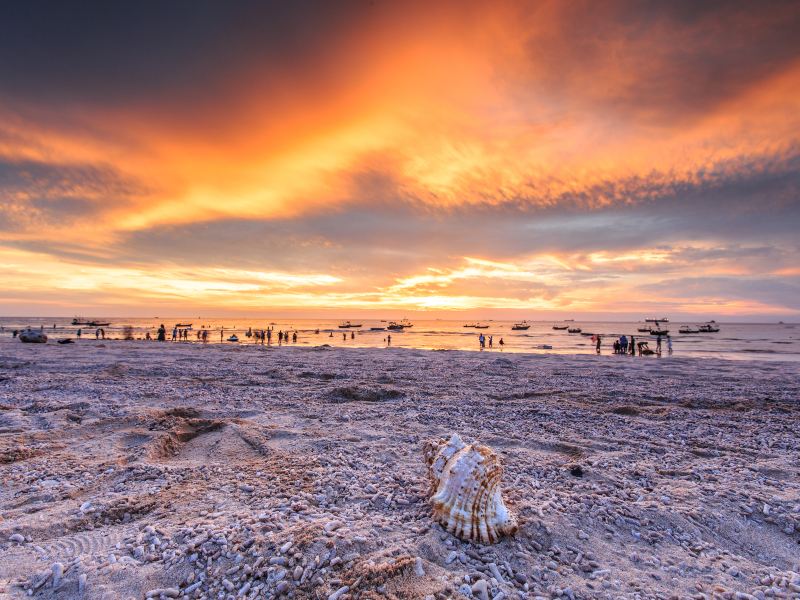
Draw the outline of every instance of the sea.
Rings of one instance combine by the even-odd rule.
[[[486,339],[485,352],[510,352],[564,354],[596,354],[596,345],[591,336],[601,335],[601,354],[613,354],[613,341],[624,334],[638,342],[647,340],[649,349],[656,350],[656,336],[638,330],[647,326],[644,322],[576,321],[565,322],[529,321],[529,330],[513,330],[514,321],[490,320],[478,323],[487,326],[484,330],[464,325],[474,325],[475,321],[414,319],[411,326],[399,331],[386,330],[390,320],[371,319],[351,321],[354,327],[342,328],[343,321],[322,319],[186,318],[177,319],[101,317],[92,316],[93,321],[111,323],[103,327],[106,339],[123,339],[127,327],[135,339],[144,339],[148,331],[154,338],[160,323],[165,324],[168,340],[177,324],[188,330],[188,343],[201,343],[197,333],[208,329],[207,343],[240,344],[260,343],[249,331],[273,329],[272,345],[276,345],[278,331],[297,333],[297,341],[287,344],[302,346],[368,347],[383,348],[390,344],[394,347],[441,350],[464,350],[481,351],[478,338],[482,332]],[[715,323],[720,332],[683,334],[677,332],[683,324],[696,328],[701,322],[671,322],[659,324],[661,328],[669,330],[674,356],[705,358],[711,357],[740,360],[800,361],[800,323]],[[43,328],[50,339],[76,338],[80,328],[83,340],[94,340],[97,327],[72,325],[73,318],[33,317],[0,317],[0,339],[13,337],[13,331],[27,327]],[[582,333],[570,333],[566,330],[555,330],[554,326],[580,328]],[[666,338],[662,338],[662,359],[669,358]],[[238,336],[239,342],[227,341],[232,334]]]

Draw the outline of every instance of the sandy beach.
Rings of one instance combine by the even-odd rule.
[[[800,598],[800,367],[796,364],[672,358],[664,360],[611,356],[560,356],[396,349],[279,348],[85,340],[68,346],[24,344],[5,338],[0,351],[0,597],[75,598],[453,598]],[[492,447],[502,458],[504,497],[520,521],[519,532],[490,547],[460,541],[431,520],[423,443],[454,432]]]

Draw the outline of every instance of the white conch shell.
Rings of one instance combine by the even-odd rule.
[[[517,521],[504,504],[499,486],[503,470],[497,455],[491,448],[480,444],[466,445],[456,433],[449,439],[425,442],[424,453],[431,481],[431,501],[434,518],[449,532],[465,540],[488,544],[498,541],[501,536],[513,534],[517,529]]]

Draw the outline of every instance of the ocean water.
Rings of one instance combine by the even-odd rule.
[[[468,321],[450,320],[415,320],[412,327],[399,331],[370,331],[374,327],[386,327],[388,322],[373,319],[353,321],[362,327],[340,330],[341,321],[313,319],[221,319],[207,318],[157,319],[91,317],[95,320],[112,323],[104,328],[107,339],[121,339],[125,325],[132,327],[135,338],[144,338],[147,331],[153,336],[162,321],[167,328],[168,339],[177,323],[191,323],[189,342],[198,343],[197,330],[209,329],[208,342],[230,344],[227,339],[233,332],[240,338],[240,344],[254,344],[255,340],[246,336],[248,329],[274,328],[273,344],[277,343],[277,331],[297,332],[298,340],[295,345],[313,345],[328,344],[339,347],[385,347],[390,334],[392,347],[457,350],[479,350],[478,333],[493,337],[493,346],[484,351],[571,354],[596,353],[591,337],[552,329],[554,324],[580,327],[583,332],[601,334],[603,354],[613,354],[612,341],[624,333],[638,341],[647,340],[651,349],[655,350],[656,337],[636,330],[645,323],[577,321],[573,322],[529,321],[530,330],[512,331],[513,321],[492,320],[483,322],[489,328],[478,330],[463,326]],[[699,323],[670,322],[667,326],[673,343],[674,356],[693,357],[711,357],[746,360],[800,361],[800,324],[754,323],[718,323],[720,333],[680,334],[678,328],[685,324],[695,326]],[[75,338],[78,328],[82,329],[83,339],[94,340],[95,327],[70,325],[72,318],[0,317],[0,340],[9,341],[14,329],[43,326],[50,339]],[[662,359],[668,358],[664,339]],[[499,342],[502,337],[504,344],[501,349]]]

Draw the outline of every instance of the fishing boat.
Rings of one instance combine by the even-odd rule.
[[[690,326],[686,325],[679,327],[679,333],[684,334],[695,334],[700,332],[700,328],[693,328]]]
[[[663,318],[647,318],[646,317],[645,322],[652,323],[656,323],[663,322],[668,323],[669,319],[665,317]]]
[[[389,325],[385,328],[392,331],[402,331],[405,327],[401,324],[393,321],[388,324]]]
[[[661,329],[660,328],[656,329],[650,329],[649,333],[652,335],[663,336],[665,336],[669,334],[669,330],[665,329]]]
[[[511,330],[526,330],[530,328],[530,324],[527,323],[527,321],[521,321],[523,322],[516,323],[512,326]]]
[[[719,327],[712,323],[707,323],[699,327],[699,332],[708,333],[715,333],[720,331]]]
[[[536,346],[537,349],[548,349],[548,350],[553,348],[553,346],[548,344],[541,344]]]
[[[92,321],[84,324],[95,327],[103,327],[110,326],[110,322],[104,322]]]
[[[567,330],[569,326],[566,325],[562,326],[557,325],[553,325],[552,328],[554,330]]]
[[[346,321],[338,325],[339,328],[355,328],[363,326],[359,323],[355,324],[350,321]]]
[[[90,323],[89,321],[78,317],[74,317],[71,323],[73,325],[89,325]]]
[[[383,327],[372,327],[371,326],[370,331],[384,331],[387,329]]]
[[[479,329],[488,329],[489,327],[489,325],[478,323],[477,322],[474,326],[474,328]]]
[[[180,328],[192,328],[192,323],[180,323],[175,325],[175,327]]]
[[[583,331],[579,328],[568,328],[568,333],[580,333]]]
[[[239,342],[239,337],[234,334],[233,334],[227,338],[227,341],[232,342]]]
[[[649,333],[650,329],[649,325],[644,327],[641,327],[637,328],[637,331],[641,333]]]
[[[399,324],[404,328],[408,328],[413,327],[413,323],[411,323],[407,318],[403,318]]]
[[[476,326],[476,324],[472,323],[474,324],[464,324],[463,327],[466,328],[475,328]]]

